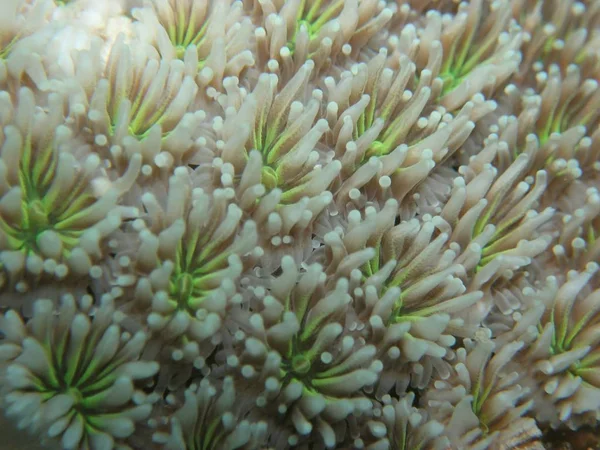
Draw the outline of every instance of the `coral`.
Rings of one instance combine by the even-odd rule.
[[[52,0],[37,1],[32,3],[24,0],[8,0],[2,4],[2,22],[0,26],[0,88],[4,89],[7,84],[18,86],[13,80],[17,79],[26,82],[30,80],[36,85],[42,85],[47,79],[45,70],[42,65],[41,56],[29,48],[31,37],[48,23],[52,7]]]
[[[414,448],[443,449],[448,448],[450,444],[447,438],[443,436],[445,428],[441,423],[429,418],[427,412],[414,406],[415,397],[414,392],[410,392],[401,399],[394,399],[389,396],[384,396],[380,415],[367,423],[369,432],[364,434],[366,442],[370,442],[369,433],[374,441],[368,448],[377,449],[389,448],[397,450],[406,450]]]
[[[0,251],[1,288],[10,287],[22,293],[48,275],[63,281],[71,272],[75,275],[97,277],[102,273],[102,267],[97,264],[107,250],[107,237],[120,226],[122,219],[136,212],[118,204],[120,196],[133,184],[140,169],[140,157],[134,157],[123,177],[111,181],[100,170],[101,161],[97,154],[88,152],[62,121],[63,101],[57,93],[48,98],[48,112],[39,109],[32,91],[22,87],[14,101],[7,91],[0,92],[0,101],[2,105],[4,129],[0,136],[1,156],[0,167],[3,174],[3,182],[0,191]]]
[[[529,361],[529,368],[523,375],[533,379],[522,383],[536,386],[535,407],[536,416],[540,421],[549,422],[555,426],[563,422],[574,428],[583,423],[594,423],[598,419],[596,405],[599,393],[598,376],[597,324],[598,318],[598,289],[592,290],[593,278],[597,277],[598,264],[592,261],[582,272],[570,271],[562,282],[551,276],[539,290],[525,289],[523,293],[534,300],[529,312],[520,319],[514,329],[498,337],[502,341],[515,338],[520,339],[529,344],[516,359]]]
[[[149,39],[158,50],[165,60],[181,59],[196,77],[201,86],[212,85],[220,89],[224,76],[239,76],[246,67],[254,65],[254,57],[250,45],[253,28],[249,19],[244,17],[241,3],[229,0],[220,2],[181,0],[162,1],[154,0],[145,7],[133,10],[133,16],[139,19],[138,30],[142,38]]]
[[[539,437],[541,433],[532,419],[524,416],[533,405],[533,401],[527,399],[527,389],[517,383],[518,373],[507,371],[505,367],[523,346],[523,342],[517,341],[506,345],[494,353],[495,344],[483,337],[475,341],[465,340],[466,348],[457,349],[457,361],[454,365],[451,377],[446,380],[435,380],[436,389],[426,393],[424,402],[432,417],[446,425],[447,435],[455,448],[476,449],[485,449],[516,448],[533,438]]]
[[[185,402],[174,414],[171,419],[171,433],[155,433],[153,441],[165,444],[165,448],[176,450],[183,448],[192,450],[243,449],[251,449],[258,448],[266,441],[267,431],[267,424],[263,422],[251,422],[245,419],[240,421],[242,408],[236,402],[236,389],[232,377],[226,377],[222,382],[219,389],[215,388],[207,378],[203,379],[198,385],[192,385],[185,393]]]
[[[363,388],[375,384],[382,364],[374,358],[376,350],[373,345],[365,345],[341,324],[351,301],[346,280],[342,280],[330,287],[325,286],[326,278],[319,264],[312,264],[302,276],[290,256],[282,260],[282,274],[271,283],[268,295],[263,297],[263,290],[254,289],[255,303],[262,303],[262,308],[256,307],[257,312],[251,314],[246,318],[237,318],[238,322],[246,323],[246,337],[238,365],[246,382],[257,381],[264,385],[264,390],[255,401],[257,405],[283,417],[289,417],[297,434],[291,436],[288,440],[310,435],[314,428],[329,449],[337,443],[333,427],[351,414],[357,414],[370,407],[370,400],[364,395]]]
[[[518,1],[513,3],[513,14],[523,25],[525,36],[525,44],[523,49],[524,59],[518,75],[518,79],[523,79],[538,71],[540,67],[549,63],[559,64],[563,74],[569,63],[576,63],[586,73],[593,73],[598,67],[598,37],[597,27],[600,10],[596,2],[578,2],[570,0],[565,2],[551,1],[547,2],[541,1],[528,2],[524,1]]]
[[[205,118],[205,112],[201,109],[188,112],[198,88],[191,75],[187,75],[185,63],[178,60],[158,60],[148,55],[149,50],[141,44],[134,54],[122,35],[113,45],[107,61],[104,76],[98,81],[89,101],[89,110],[87,114],[96,144],[110,148],[116,159],[123,151],[128,159],[134,154],[142,154],[145,163],[152,163],[161,168],[168,168],[184,159],[194,146],[194,131]],[[123,150],[117,151],[116,146],[122,146]]]
[[[137,360],[147,340],[144,331],[132,334],[120,328],[119,321],[123,320],[115,310],[112,299],[106,298],[92,312],[93,300],[90,296],[76,300],[71,296],[64,296],[56,316],[52,300],[40,300],[35,303],[33,315],[26,325],[14,311],[9,311],[0,318],[0,328],[5,336],[0,347],[1,358],[9,362],[3,373],[3,398],[6,414],[17,419],[20,428],[28,427],[34,430],[42,430],[49,438],[59,438],[64,449],[86,448],[93,449],[113,448],[134,433],[136,423],[148,418],[153,408],[146,395],[135,387],[140,387],[139,380],[152,377],[158,369],[158,362]]]
[[[600,255],[600,0],[3,0],[0,7],[0,410],[20,429],[50,446],[75,450],[219,450],[426,450],[541,449],[549,433],[600,427],[599,327]]]
[[[252,1],[254,14],[258,15],[261,26],[256,29],[255,34],[259,64],[268,67],[269,71],[280,74],[287,79],[307,60],[314,60],[317,71],[325,70],[334,61],[350,55],[357,56],[391,19],[394,12],[387,4],[371,0],[363,1],[355,0],[345,1],[301,0],[287,1],[268,1]]]
[[[459,108],[475,93],[480,92],[487,96],[492,96],[495,90],[509,79],[512,74],[517,71],[521,58],[519,50],[523,37],[521,29],[511,18],[510,1],[488,2],[481,0],[461,2],[456,13],[451,20],[446,20],[438,11],[432,10],[425,15],[426,19],[420,38],[416,39],[417,29],[406,27],[402,30],[395,50],[414,58],[418,68],[427,70],[429,76],[435,77],[433,90],[439,98],[439,103],[450,111],[454,111]]]
[[[305,105],[297,99],[306,88],[314,63],[310,60],[305,63],[285,86],[278,86],[278,77],[274,75],[261,74],[253,92],[244,99],[236,117],[226,118],[219,130],[223,138],[222,157],[224,162],[231,163],[236,173],[243,173],[249,158],[247,150],[243,152],[243,140],[249,141],[245,148],[259,150],[262,162],[260,183],[268,190],[279,188],[281,192],[280,203],[293,203],[307,196],[315,196],[328,188],[339,172],[340,164],[337,160],[327,164],[314,149],[321,137],[328,129],[326,121],[322,119],[315,123],[315,118],[319,110],[319,98],[313,98]],[[246,124],[242,130],[237,129],[235,135],[232,128],[233,122]],[[316,92],[313,97],[320,95]]]

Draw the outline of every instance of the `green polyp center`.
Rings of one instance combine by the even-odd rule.
[[[460,79],[458,75],[451,72],[448,72],[440,75],[443,82],[442,94],[445,94],[451,91],[458,86]]]
[[[595,377],[600,359],[600,354],[591,352],[586,354],[580,359],[574,362],[566,369],[565,373],[572,377],[580,377],[584,383],[588,383],[595,384]],[[568,352],[578,348],[577,344],[573,346],[573,341],[579,334],[579,333],[585,326],[582,322],[578,322],[569,332],[559,333],[554,333],[550,347],[549,352],[551,356],[557,356]],[[541,333],[544,327],[540,324],[537,329]],[[555,322],[555,328],[560,329],[561,325]]]
[[[185,44],[174,44],[175,52],[175,57],[180,60],[184,60],[186,51],[187,49],[191,44],[187,44],[183,43]],[[206,58],[203,58],[199,56],[198,59],[197,70],[199,71],[204,67],[206,62]]]
[[[187,47],[183,45],[177,45],[175,46],[175,50],[176,58],[179,59],[183,59],[185,52]]]
[[[342,1],[336,1],[321,11],[323,1],[321,0],[314,1],[309,7],[306,1],[302,1],[302,5],[298,9],[299,13],[296,18],[296,27],[292,38],[287,45],[291,52],[294,53],[297,34],[303,24],[305,25],[308,31],[309,39],[311,42],[317,36],[322,27],[338,13],[342,9],[344,2]]]
[[[261,182],[267,190],[275,189],[279,184],[279,180],[276,171],[272,167],[268,166],[263,166],[261,172]]]
[[[383,156],[389,153],[389,150],[387,145],[379,140],[375,140],[370,146],[368,151],[365,155],[365,159],[364,157],[363,160],[367,159],[372,156]]]
[[[37,199],[27,204],[27,213],[29,220],[29,228],[38,232],[44,231],[50,227],[50,223],[46,209],[40,199]]]
[[[302,354],[294,356],[291,362],[291,368],[295,375],[306,375],[310,371],[311,367],[311,362],[309,358]]]
[[[74,405],[77,406],[82,404],[84,398],[79,389],[75,387],[68,387],[64,393],[74,399]]]
[[[470,30],[460,41],[461,48],[452,48],[449,53],[447,61],[443,65],[439,75],[443,82],[443,87],[442,94],[445,94],[455,89],[462,81],[466,75],[474,69],[483,57],[486,50],[490,44],[482,46],[478,46],[474,49],[472,47],[474,40],[474,30]],[[470,55],[470,49],[474,51]]]
[[[305,19],[302,19],[297,22],[297,30],[298,30],[303,26],[301,25],[305,25],[308,31],[310,40],[311,39],[313,39],[316,34],[316,31],[319,31],[313,29],[313,26],[310,21],[309,21]]]
[[[40,198],[29,202],[24,202],[23,207],[23,217],[20,230],[15,228],[13,237],[19,241],[18,245],[21,249],[25,249],[34,251],[38,248],[36,242],[39,235],[43,232],[52,228],[52,223],[44,205]]]
[[[128,130],[130,134],[140,141],[144,140],[148,133],[150,128],[149,127],[145,127],[141,120],[134,118],[132,123],[128,126]]]
[[[178,309],[183,310],[190,310],[190,303],[189,301],[192,295],[194,287],[194,279],[192,275],[188,273],[183,273],[177,277],[171,292],[172,297],[177,303]]]
[[[180,10],[175,13],[175,17],[171,17],[170,21],[174,21],[174,23],[162,23],[174,48],[178,59],[183,59],[186,49],[191,45],[195,45],[199,48],[205,37],[208,26],[206,19],[200,24],[196,24],[196,20],[192,15],[190,10],[189,14]]]
[[[442,94],[445,94],[453,90],[460,85],[465,76],[476,66],[477,60],[476,58],[472,58],[468,61],[460,60],[456,60],[442,71],[439,76],[443,83]]]

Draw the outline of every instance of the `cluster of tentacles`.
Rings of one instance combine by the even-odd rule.
[[[0,6],[0,411],[37,441],[75,450],[144,449],[196,450],[325,449],[413,450],[542,449],[543,430],[598,427],[600,416],[600,0],[3,0]]]

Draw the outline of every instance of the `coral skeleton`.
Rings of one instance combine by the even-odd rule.
[[[600,0],[4,0],[0,2],[0,412],[28,442],[17,446],[79,450],[475,450],[544,449],[550,433],[600,428]]]

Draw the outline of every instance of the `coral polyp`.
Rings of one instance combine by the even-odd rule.
[[[244,17],[241,2],[228,0],[221,2],[182,0],[172,0],[168,1],[153,1],[134,11],[134,15],[140,20],[138,31],[141,37],[150,41],[158,50],[163,58],[167,60],[179,59],[186,62],[187,73],[198,80],[200,85],[221,84],[224,75],[239,76],[246,67],[254,64],[254,58],[250,47],[252,28],[250,20]]]
[[[131,224],[131,234],[123,236],[123,243],[130,248],[118,253],[121,264],[120,286],[128,293],[123,297],[131,299],[130,310],[143,313],[152,331],[166,333],[162,337],[176,339],[183,335],[204,339],[217,331],[233,297],[238,298],[236,283],[239,279],[247,259],[252,259],[257,247],[256,225],[251,221],[242,222],[242,210],[228,200],[226,191],[219,189],[210,194],[199,188],[192,188],[191,181],[185,170],[177,170],[170,179],[168,191],[164,197],[158,197],[148,191],[142,197],[142,206],[147,211],[146,220],[139,219]],[[126,241],[132,238],[136,241],[133,246]]]
[[[59,308],[60,316],[54,316],[54,303],[47,299],[36,302],[31,320],[26,324],[13,312],[6,313],[0,319],[6,335],[1,345],[3,360],[9,355],[3,388],[7,414],[18,419],[20,427],[44,432],[45,438],[60,438],[64,449],[85,448],[94,449],[113,448],[134,433],[136,423],[150,416],[152,406],[142,391],[136,391],[135,386],[140,379],[151,378],[159,369],[155,361],[138,361],[147,337],[142,331],[133,335],[121,329],[113,317],[115,310],[109,298],[91,316],[92,297],[83,297],[77,300],[65,295]]]
[[[257,448],[265,443],[267,432],[267,424],[261,421],[255,422],[245,419],[240,419],[243,415],[237,411],[247,411],[249,404],[242,407],[236,404],[236,387],[232,378],[227,376],[219,386],[215,386],[207,379],[202,380],[199,385],[190,387],[185,393],[185,400],[183,404],[175,413],[171,421],[171,428],[170,433],[156,433],[153,439],[158,442],[165,442],[165,448],[174,450],[184,448],[192,450],[247,449]]]
[[[600,277],[600,0],[0,0],[0,412],[30,440],[15,446],[34,449],[35,443],[73,450],[542,450],[559,433],[574,441],[582,430],[600,428]]]
[[[0,92],[0,99],[5,114],[3,118],[6,125],[0,138],[4,182],[0,192],[0,220],[2,259],[1,265],[7,275],[2,284],[7,282],[22,291],[27,290],[27,275],[34,279],[41,277],[44,272],[62,279],[71,271],[85,276],[101,257],[103,242],[109,234],[117,229],[128,212],[118,205],[119,198],[135,179],[140,169],[140,158],[134,158],[124,176],[117,180],[110,180],[101,172],[101,161],[97,154],[86,152],[85,146],[77,142],[68,128],[61,124],[62,99],[56,94],[49,98],[51,113],[38,110],[33,92],[23,87],[14,101],[6,91]],[[93,188],[94,182],[104,190],[102,199]]]

